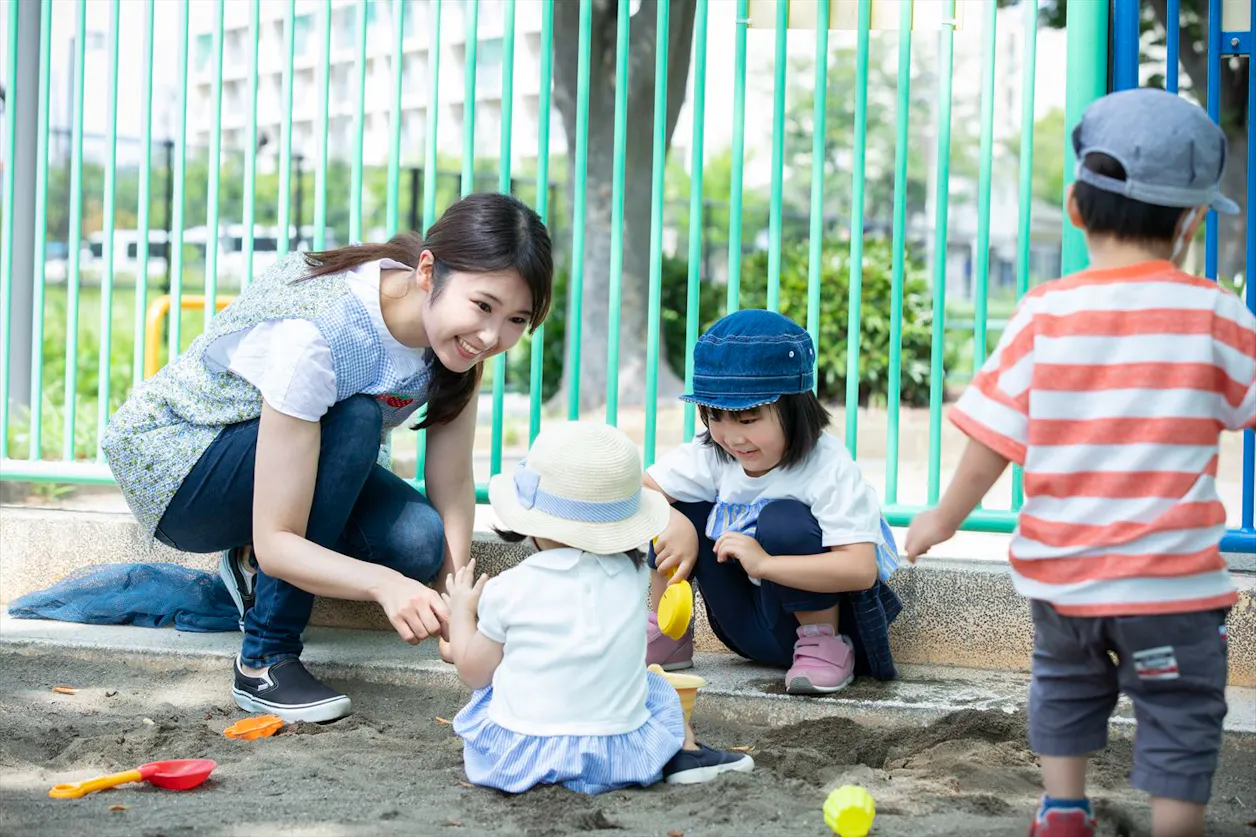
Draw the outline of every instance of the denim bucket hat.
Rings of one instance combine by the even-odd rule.
[[[808,332],[785,316],[766,310],[748,309],[732,313],[719,320],[699,338],[694,349],[694,370],[692,391],[681,396],[681,400],[720,410],[738,411],[776,402],[783,395],[811,391],[815,382],[815,348]]]

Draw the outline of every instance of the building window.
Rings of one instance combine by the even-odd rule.
[[[314,28],[313,16],[309,14],[295,16],[293,33],[295,57],[304,57],[310,53],[311,39]]]
[[[339,8],[333,14],[333,36],[335,48],[339,50],[354,48],[356,41],[357,8],[352,6]]]
[[[503,43],[501,37],[479,41],[477,50],[476,71],[476,99],[500,95],[502,88],[502,77]]]
[[[197,35],[195,47],[194,70],[198,72],[204,71],[209,67],[213,51],[213,33],[204,33]]]

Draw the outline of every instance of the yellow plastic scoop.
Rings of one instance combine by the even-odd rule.
[[[693,617],[694,597],[692,587],[686,579],[674,584],[669,585],[660,600],[657,615],[659,629],[665,635],[674,640],[680,640],[688,629]],[[669,580],[674,573],[673,569],[667,573]]]

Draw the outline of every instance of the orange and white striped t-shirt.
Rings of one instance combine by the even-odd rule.
[[[1218,547],[1227,519],[1215,486],[1220,432],[1256,426],[1256,319],[1237,297],[1213,282],[1184,274],[1163,260],[1115,270],[1083,272],[1040,286],[1026,295],[995,350],[950,414],[964,433],[1023,467],[1026,500],[1011,547],[1011,567],[1016,589],[1026,597],[1047,601],[1065,615],[1106,616],[1200,611],[1234,605],[1238,597]]]

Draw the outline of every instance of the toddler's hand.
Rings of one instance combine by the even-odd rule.
[[[739,532],[728,531],[721,535],[715,545],[716,558],[721,564],[731,559],[739,562],[750,578],[761,578],[764,566],[769,557],[755,538]]]
[[[947,525],[942,519],[937,509],[931,509],[916,516],[910,525],[905,542],[905,550],[908,561],[914,564],[920,555],[925,554],[933,547],[950,539],[956,532],[955,527]]]
[[[671,520],[663,532],[653,540],[656,570],[666,575],[669,571],[673,571],[668,584],[675,584],[689,577],[696,562],[698,544],[697,533],[688,519],[673,509]]]
[[[481,574],[479,578],[475,579],[475,561],[473,557],[466,565],[460,568],[454,573],[448,575],[446,579],[446,591],[445,596],[451,612],[461,611],[469,612],[473,615],[477,612],[478,602],[488,578],[487,574]]]

